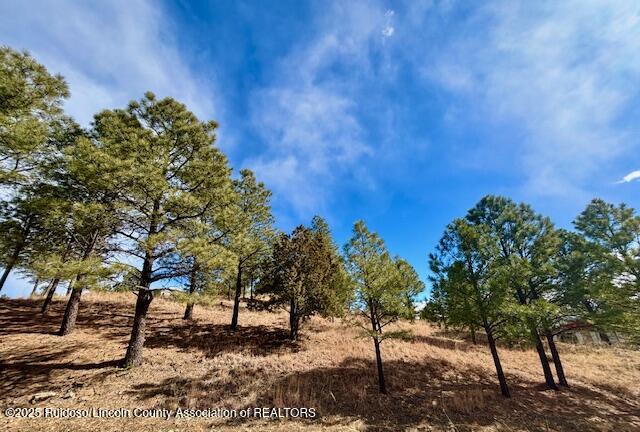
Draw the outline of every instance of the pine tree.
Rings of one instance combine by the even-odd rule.
[[[594,326],[600,334],[601,339],[608,342],[609,339],[605,331],[607,324],[605,303],[601,301],[598,294],[601,287],[609,285],[611,281],[611,276],[608,271],[608,261],[607,254],[602,254],[600,248],[594,248],[586,238],[579,233],[562,230],[560,233],[562,244],[558,259],[557,288],[553,295],[553,301],[560,309],[565,311],[566,321],[571,322],[582,321]],[[562,331],[563,327],[559,326],[558,331]]]
[[[588,313],[587,317],[599,327],[622,332],[631,336],[631,340],[640,341],[640,216],[635,213],[634,209],[623,204],[617,206],[595,198],[576,219],[574,224],[579,234],[583,236],[584,241],[580,242],[576,241],[575,258],[583,259],[575,268],[578,272],[573,278],[583,290],[581,294]]]
[[[506,282],[522,308],[520,309],[525,320],[531,340],[535,345],[541,364],[547,387],[554,390],[558,389],[554,379],[541,337],[541,330],[538,325],[542,321],[536,319],[533,312],[541,309],[530,307],[533,302],[540,304],[546,302],[544,295],[546,289],[551,286],[550,281],[555,275],[553,261],[559,250],[560,244],[559,238],[550,220],[537,214],[526,204],[517,205],[508,198],[493,196],[485,196],[468,213],[466,217],[469,223],[486,227],[497,247],[500,258],[495,264],[502,266],[504,273],[509,276]],[[562,370],[561,364],[558,359],[557,367]]]
[[[225,276],[231,268],[235,268],[236,257],[228,248],[228,232],[225,228],[229,222],[218,220],[217,224],[213,219],[204,218],[192,221],[183,230],[183,236],[178,240],[177,249],[181,262],[186,266],[184,279],[185,283],[185,295],[178,295],[177,298],[187,303],[183,319],[188,320],[192,319],[195,304],[199,303],[208,304],[210,300],[209,296],[218,293]]]
[[[30,183],[38,178],[37,167],[52,153],[56,140],[52,138],[60,128],[60,124],[67,121],[63,118],[61,104],[69,95],[67,84],[61,76],[50,74],[45,67],[38,63],[27,52],[17,52],[6,46],[0,48],[0,184],[12,188]]]
[[[61,157],[63,150],[81,134],[80,128],[72,121],[66,120],[51,128],[46,149],[40,149],[38,158],[29,159],[28,168],[21,169],[21,175],[11,177],[16,181],[6,186],[7,199],[0,203],[0,226],[4,234],[0,239],[0,262],[4,270],[0,280],[0,291],[12,269],[28,264],[36,258],[56,251],[65,241],[56,238],[53,226],[64,211],[64,191],[56,183],[52,175]]]
[[[345,306],[349,288],[342,263],[333,246],[328,228],[322,219],[315,218],[313,228],[298,226],[290,235],[281,234],[274,244],[272,254],[266,265],[265,276],[261,281],[260,293],[270,295],[269,306],[283,307],[289,312],[290,338],[295,341],[298,337],[300,327],[307,319],[316,314],[327,316],[339,315]],[[317,226],[322,223],[322,227]]]
[[[502,367],[495,341],[505,334],[506,328],[514,316],[513,307],[515,302],[505,282],[508,276],[498,264],[499,250],[486,226],[479,224],[470,224],[466,219],[455,219],[446,229],[435,254],[430,255],[431,276],[438,286],[438,307],[442,312],[447,324],[454,326],[476,326],[484,329],[493,359],[502,395],[510,398],[510,393]]]
[[[127,177],[120,175],[120,165],[101,149],[97,141],[88,137],[82,137],[66,149],[58,171],[57,180],[59,187],[65,191],[65,198],[71,202],[66,226],[73,241],[74,255],[67,265],[72,276],[68,290],[70,294],[59,332],[63,336],[72,332],[75,326],[82,292],[87,287],[97,287],[103,278],[111,275],[112,269],[103,264],[103,256],[118,249],[108,242],[115,234],[121,223],[119,216],[121,192],[126,185],[123,180]]]
[[[236,197],[236,208],[235,215],[236,219],[233,230],[230,234],[230,250],[236,255],[236,266],[234,304],[231,322],[231,329],[235,331],[238,325],[239,309],[241,295],[244,281],[243,276],[248,271],[256,269],[265,258],[269,255],[274,236],[273,219],[269,202],[271,193],[262,182],[257,182],[253,172],[247,169],[240,171],[240,178],[233,181]]]
[[[412,301],[413,297],[424,289],[424,285],[419,279],[414,269],[405,261],[398,258],[393,259],[389,254],[381,238],[375,232],[370,232],[361,220],[354,225],[353,235],[344,248],[345,261],[347,272],[354,284],[355,292],[351,308],[361,318],[354,322],[373,340],[378,374],[379,391],[387,394],[380,344],[386,339],[406,336],[406,332],[384,332],[385,327],[401,318],[414,319],[415,311]]]
[[[54,188],[44,183],[37,184],[20,187],[19,193],[9,200],[0,203],[0,231],[4,232],[0,240],[0,262],[4,270],[0,279],[0,290],[2,289],[12,269],[28,264],[33,269],[34,254],[39,251],[40,246],[44,244],[43,239],[47,239],[47,222],[55,219],[58,207]],[[47,253],[53,252],[47,249]]]
[[[155,291],[163,288],[153,285],[163,281],[183,277],[187,270],[176,247],[186,224],[200,218],[222,199],[228,188],[220,186],[230,181],[230,173],[225,156],[214,146],[216,122],[200,122],[184,105],[170,98],[159,100],[150,92],[140,102],[131,102],[126,109],[101,112],[95,119],[95,134],[101,149],[118,165],[123,184],[120,215],[122,226],[118,231],[123,246],[122,251],[140,260],[141,266],[129,271],[137,275],[136,285],[131,287],[136,293],[137,299],[131,336],[123,363],[127,367],[141,365],[147,314]]]

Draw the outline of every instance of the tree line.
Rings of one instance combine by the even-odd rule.
[[[556,229],[550,219],[535,212],[529,205],[498,196],[485,196],[462,218],[455,219],[448,225],[434,253],[429,256],[432,286],[431,298],[422,312],[423,317],[447,327],[467,329],[474,340],[477,329],[484,332],[492,355],[502,394],[510,395],[495,341],[504,338],[508,344],[526,340],[535,346],[547,387],[555,390],[568,384],[554,337],[566,330],[568,324],[597,329],[604,341],[609,341],[606,331],[619,331],[631,342],[638,342],[640,334],[640,216],[624,204],[616,206],[595,198],[574,221],[575,231]],[[558,383],[554,378],[543,340],[551,353]]]
[[[362,335],[371,339],[375,353],[379,390],[386,393],[381,344],[386,339],[407,337],[407,332],[389,331],[387,326],[401,319],[415,319],[414,300],[426,287],[408,261],[391,254],[378,234],[369,230],[361,220],[355,223],[351,239],[341,248],[335,243],[326,221],[319,216],[287,233],[276,230],[270,204],[271,192],[248,168],[235,173],[216,142],[216,121],[200,121],[185,105],[171,98],[159,99],[151,92],[124,107],[97,112],[89,128],[82,128],[61,108],[70,91],[63,77],[51,74],[28,54],[3,46],[0,50],[0,186],[3,199],[0,209],[0,291],[12,270],[33,281],[33,292],[44,294],[40,314],[48,314],[56,288],[66,283],[68,299],[58,333],[62,337],[74,331],[83,290],[127,290],[137,295],[129,342],[121,366],[141,366],[149,308],[158,292],[168,291],[185,304],[184,320],[191,320],[197,304],[207,304],[224,291],[234,294],[229,328],[236,331],[240,323],[240,301],[247,288],[251,294],[250,306],[288,311],[290,338],[295,341],[311,316],[339,317],[362,330]],[[509,395],[495,340],[529,340],[536,346],[548,387],[557,389],[542,340],[549,346],[560,385],[568,385],[553,338],[569,320],[581,319],[604,331],[613,329],[638,336],[639,219],[632,209],[595,200],[576,220],[575,232],[556,229],[549,219],[505,198],[486,196],[464,217],[449,224],[436,250],[430,257],[432,293],[421,316],[445,326],[469,330],[475,341],[477,331],[487,336],[503,394]]]

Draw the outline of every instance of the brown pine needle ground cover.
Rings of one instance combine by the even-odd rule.
[[[196,306],[193,322],[182,321],[183,305],[159,297],[152,303],[142,369],[124,370],[116,366],[125,351],[133,315],[134,296],[130,294],[91,294],[83,298],[76,333],[63,338],[52,334],[58,329],[65,303],[62,298],[56,300],[49,315],[43,319],[38,313],[40,300],[0,300],[0,410],[10,407],[111,408],[187,408],[312,407],[319,413],[315,420],[265,419],[86,418],[82,419],[36,418],[27,419],[0,417],[0,429],[14,431],[180,431],[229,430],[304,431],[408,430],[441,431],[640,431],[640,352],[619,348],[559,345],[571,388],[556,392],[545,390],[536,353],[531,350],[499,348],[513,396],[510,400],[500,397],[488,348],[442,332],[422,322],[400,324],[414,333],[413,341],[384,341],[382,348],[390,395],[378,394],[372,342],[338,321],[315,318],[303,328],[301,341],[292,345],[287,339],[287,315],[241,309],[239,332],[229,332],[230,306],[225,300],[215,307]],[[34,394],[55,392],[49,399],[31,403]]]

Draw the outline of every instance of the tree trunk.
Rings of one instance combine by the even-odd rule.
[[[21,231],[22,236],[16,245],[13,253],[6,266],[0,279],[0,291],[1,291],[9,275],[13,268],[16,264],[24,247],[28,237],[31,230],[32,216],[29,216],[26,221],[24,226]]]
[[[5,267],[2,275],[0,278],[0,291],[1,291],[10,273],[17,262],[23,246],[19,245],[15,249],[13,254],[7,263]]]
[[[546,331],[545,335],[551,352],[558,379],[560,385],[568,387],[569,386],[566,378],[558,351],[554,341],[553,336],[550,331]]]
[[[380,341],[378,335],[381,334],[381,330],[380,323],[376,319],[376,315],[374,307],[370,305],[369,307],[370,311],[370,317],[373,333],[374,349],[375,349],[377,369],[378,375],[379,391],[383,394],[387,394],[385,379],[380,348]]]
[[[72,289],[65,311],[59,334],[61,336],[69,335],[75,327],[77,318],[82,291],[83,291],[82,277],[80,274],[77,278],[76,283],[70,282]]]
[[[53,296],[54,295],[60,280],[59,278],[55,278],[50,285],[48,289],[47,294],[42,306],[41,310],[41,314],[45,315],[49,311]]]
[[[189,294],[193,294],[195,292],[197,283],[197,264],[195,260],[192,268],[190,277]],[[185,311],[183,318],[185,320],[192,320],[194,304],[192,300],[189,300],[186,306]]]
[[[64,336],[72,332],[75,327],[81,297],[84,286],[83,281],[85,274],[78,274],[75,279],[72,279],[69,283],[67,294],[70,295],[68,300],[60,330],[59,335]],[[83,255],[82,260],[84,262],[92,255],[98,238],[99,233],[96,229],[92,234],[90,243],[86,245]]]
[[[183,317],[183,320],[192,320],[193,318],[193,312],[194,304],[190,302],[188,303],[187,303]]]
[[[66,296],[69,296],[74,288],[74,285],[75,279],[71,279],[68,284],[66,294]]]
[[[296,341],[298,336],[299,318],[297,314],[297,308],[294,299],[290,299],[290,304],[289,318],[290,324],[290,338],[292,341]]]
[[[42,307],[41,313],[44,314],[48,313],[53,296],[54,295],[60,280],[59,276],[56,276],[50,286],[46,297]],[[72,243],[73,243],[71,239],[69,239],[66,244],[64,251],[62,254],[61,259],[62,263],[65,263],[68,255],[71,251]]]
[[[475,346],[477,344],[476,333],[476,331],[475,326],[472,325],[470,329],[471,333],[471,336],[472,342]]]
[[[554,380],[553,376],[543,344],[537,330],[533,324],[530,324],[530,328],[531,336],[534,340],[536,345],[536,350],[539,356],[545,379],[546,384],[548,388],[554,390],[559,390]]]
[[[42,290],[41,295],[46,295],[49,291],[51,287],[52,286],[55,279],[51,279],[53,280],[50,280],[46,287]]]
[[[138,366],[142,363],[142,353],[145,339],[146,325],[146,319],[149,307],[153,299],[153,292],[150,288],[152,281],[154,258],[152,251],[147,250],[143,264],[140,279],[140,287],[138,291],[134,319],[130,338],[125,356],[122,362],[122,366],[128,368]],[[149,237],[157,232],[157,224],[156,220],[160,205],[159,201],[155,201],[149,229]]]
[[[39,284],[39,279],[36,279],[34,283],[33,288],[31,292],[30,297],[34,297],[36,295],[38,286]]]
[[[559,390],[554,380],[546,353],[539,333],[535,324],[532,320],[528,320],[528,325],[531,337],[535,343],[537,352],[539,356],[545,379],[545,382],[548,388],[554,390]],[[517,288],[517,297],[520,304],[525,306],[527,303],[527,297],[523,291]],[[537,299],[539,296],[534,292],[533,299]]]
[[[145,339],[146,325],[146,319],[149,307],[153,299],[153,292],[147,288],[138,290],[134,320],[130,339],[125,357],[121,366],[128,368],[138,366],[142,363],[142,353]]]
[[[492,332],[490,328],[485,328],[490,349],[493,359],[497,374],[502,395],[510,399],[510,393],[503,370],[501,364],[497,349],[494,338]]]
[[[376,356],[377,367],[378,375],[379,391],[384,394],[387,394],[386,384],[385,381],[382,361],[380,349],[380,342],[377,337],[374,337],[374,345]]]
[[[238,266],[236,284],[233,313],[232,317],[231,328],[234,332],[237,328],[238,322],[239,309],[240,297],[242,293],[242,281],[241,277],[242,273],[242,268],[240,264]]]

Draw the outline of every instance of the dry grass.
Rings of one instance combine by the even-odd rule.
[[[241,309],[239,332],[229,332],[230,306],[225,300],[215,307],[196,306],[193,323],[182,321],[183,306],[161,297],[152,302],[143,367],[122,371],[116,365],[126,349],[135,300],[131,294],[93,294],[84,297],[76,333],[63,338],[55,335],[64,309],[64,299],[57,299],[48,317],[40,318],[36,300],[0,300],[0,409],[10,406],[41,407],[178,408],[314,407],[320,415],[315,420],[205,419],[18,419],[0,418],[0,428],[19,431],[116,430],[314,430],[553,431],[640,431],[640,353],[619,348],[602,348],[559,344],[571,388],[559,392],[545,391],[536,354],[530,350],[499,348],[513,397],[507,400],[499,395],[491,358],[486,347],[473,345],[455,335],[444,334],[423,323],[403,323],[398,326],[413,331],[413,341],[385,341],[382,347],[390,393],[386,396],[378,395],[372,343],[338,321],[314,319],[304,327],[302,340],[294,345],[287,340],[287,316]],[[33,394],[44,391],[56,391],[54,398],[33,405],[28,401]]]

